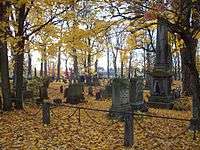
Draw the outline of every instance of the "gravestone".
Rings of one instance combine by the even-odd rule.
[[[111,98],[112,96],[112,83],[110,83],[106,85],[105,88],[102,93],[102,97],[105,98]]]
[[[116,78],[118,79],[114,79],[112,85],[112,105],[110,109],[111,113],[110,111],[110,116],[112,117],[123,118],[124,116],[124,114],[123,113],[111,112],[113,111],[124,112],[131,111],[131,106],[129,100],[129,81],[130,80],[126,79]]]
[[[150,93],[151,91],[151,96],[148,102],[148,105],[152,107],[167,108],[172,108],[173,106],[173,97],[171,93],[172,73],[172,61],[170,49],[168,42],[168,27],[166,23],[161,19],[158,19],[157,35],[156,54],[156,60],[153,71],[150,74],[152,78]]]
[[[85,77],[86,76],[82,75],[80,77],[80,82],[83,83],[85,82]]]
[[[91,96],[95,96],[93,94],[93,90],[92,86],[89,86],[88,91],[88,95]]]
[[[77,104],[83,102],[85,98],[84,97],[84,88],[82,84],[78,83],[72,83],[74,84],[70,84],[68,89],[67,91],[67,95],[66,102],[72,104]]]
[[[101,92],[99,91],[97,91],[95,95],[96,99],[96,100],[100,100],[101,98]]]
[[[94,86],[99,86],[100,84],[99,79],[96,74],[94,77],[93,75],[93,80]]]
[[[64,93],[64,98],[67,98],[68,92],[68,88],[65,88]]]
[[[23,92],[23,98],[24,100],[28,100],[33,99],[33,91],[29,90],[27,90]]]
[[[102,91],[103,93],[102,89],[97,89],[96,93],[95,94],[96,100],[101,100],[102,98]]]
[[[139,78],[134,78],[130,79],[130,95],[129,99],[131,106],[132,110],[135,111],[139,110],[142,111],[148,111],[148,109],[145,104],[144,102],[143,93],[144,86],[143,79],[138,77]]]
[[[39,90],[39,97],[42,99],[48,99],[48,91],[47,87],[43,86],[41,86]]]

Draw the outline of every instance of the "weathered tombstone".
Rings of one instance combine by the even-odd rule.
[[[149,74],[152,76],[151,87],[150,92],[151,90],[151,96],[148,102],[148,105],[153,107],[166,108],[172,108],[173,106],[173,97],[171,93],[171,89],[172,75],[172,64],[170,48],[168,42],[168,27],[166,23],[160,18],[159,20],[158,18],[157,36],[156,53],[156,60],[153,71]]]
[[[66,102],[72,104],[77,104],[83,101],[84,100],[84,96],[83,94],[84,90],[83,89],[83,85],[78,83],[72,83],[74,84],[70,84],[68,90],[67,95]]]
[[[89,86],[88,91],[88,95],[91,96],[95,96],[93,94],[93,90],[92,86]]]
[[[93,82],[95,86],[96,86],[100,85],[99,80],[96,74],[93,78]]]
[[[39,92],[40,98],[44,99],[48,99],[48,88],[51,81],[50,77],[45,77],[42,79],[43,85],[40,87]]]
[[[42,99],[48,99],[48,89],[44,86],[40,87],[39,91],[40,89],[39,93],[39,97]]]
[[[146,106],[144,102],[143,93],[144,86],[143,79],[138,77],[139,78],[134,78],[130,79],[130,96],[129,98],[131,106],[133,111],[141,110],[142,111],[148,111],[148,108]]]
[[[80,78],[80,82],[83,83],[85,82],[85,78],[84,75],[81,75]]]
[[[112,84],[110,83],[111,84],[107,84],[105,87],[105,88],[102,93],[102,97],[105,98],[111,98],[112,96]]]
[[[33,97],[33,91],[29,90],[27,90],[23,92],[23,99],[25,100],[34,98]]]
[[[88,76],[87,74],[86,79],[86,83],[87,85],[91,85],[91,76]]]
[[[101,94],[101,90],[100,90],[98,91],[97,91],[95,96],[96,98],[96,100],[100,100],[102,96]]]
[[[65,88],[64,93],[64,98],[67,98],[68,92],[68,88]]]
[[[120,118],[124,117],[124,114],[121,113],[122,112],[131,111],[131,106],[129,100],[129,81],[128,79],[124,79],[116,78],[118,79],[114,79],[112,85],[112,105],[110,110],[111,112],[110,113],[111,118],[112,116],[115,117]],[[119,113],[115,112],[113,112],[111,111],[115,111],[121,112]]]

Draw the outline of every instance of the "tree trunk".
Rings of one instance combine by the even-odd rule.
[[[128,79],[132,78],[131,77],[131,72],[132,62],[132,57],[133,59],[132,54],[130,51],[129,63],[128,72]]]
[[[123,78],[124,74],[123,70],[124,68],[124,63],[122,59],[121,61],[121,78]]]
[[[58,57],[57,68],[57,80],[60,80],[60,73],[61,59],[61,47],[59,47]]]
[[[3,99],[3,110],[6,111],[10,111],[12,106],[10,98],[9,99],[10,93],[10,87],[8,65],[8,59],[7,50],[7,46],[5,45],[1,41],[0,44],[0,69],[2,82],[1,84]]]
[[[116,63],[117,59],[116,56],[113,56],[113,64],[114,68],[115,78],[117,78],[117,61]]]
[[[188,54],[184,52],[186,51],[190,51],[185,48],[184,47],[181,51],[181,58],[182,66],[181,64],[182,68],[182,93],[186,96],[190,96],[192,95],[192,91],[191,87],[190,83],[191,85],[189,78],[190,80],[190,73],[189,69],[185,63],[185,62],[184,58],[188,56],[184,56]]]
[[[41,63],[40,72],[40,77],[43,77],[43,59],[41,59]]]
[[[91,73],[91,55],[89,51],[87,62],[88,63],[87,67],[88,65],[88,74],[90,77]]]
[[[109,49],[107,49],[107,77],[109,80],[110,76],[110,66],[109,57],[110,59],[109,54]]]
[[[12,107],[12,104],[10,98],[9,99],[10,93],[10,87],[9,76],[8,59],[8,52],[6,40],[6,34],[2,33],[0,33],[0,65],[1,81],[2,81],[1,86],[2,93],[3,99],[3,110],[6,111],[10,111]],[[2,2],[0,2],[0,22],[8,20],[8,17],[6,17],[6,10],[8,7],[8,3]]]
[[[15,105],[16,109],[23,109],[23,72],[24,54],[24,50],[25,38],[23,37],[24,33],[24,29],[25,17],[26,13],[25,12],[25,4],[22,4],[19,9],[18,16],[18,30],[17,37],[20,37],[20,39],[17,43],[17,46],[15,58],[16,76],[16,101]]]
[[[174,61],[174,80],[177,80],[177,56],[175,54]]]
[[[144,54],[143,65],[144,65],[143,74],[144,79],[146,79],[146,50],[144,48],[143,52],[144,50]]]
[[[68,65],[68,59],[66,59],[65,62],[65,71],[66,77],[68,80],[69,76]]]
[[[196,67],[196,62],[195,60],[196,56],[196,52],[198,40],[194,39],[193,39],[191,35],[185,35],[182,37],[185,43],[186,47],[187,48],[183,51],[182,52],[182,57],[183,63],[188,69],[190,74],[190,78],[189,78],[191,83],[192,99],[192,115],[193,121],[191,122],[191,126],[194,130],[195,127],[197,130],[200,130],[200,91],[200,87],[199,76],[198,71]],[[196,125],[198,126],[195,126]]]
[[[73,49],[73,58],[74,64],[73,65],[74,69],[74,73],[75,77],[74,77],[77,81],[78,79],[79,74],[78,67],[78,60],[76,50],[77,49]]]
[[[23,66],[24,58],[24,54],[25,53],[21,52],[15,56],[15,59],[16,63],[15,61],[16,73],[16,99],[15,108],[18,109],[23,109],[23,98],[22,100],[23,94]],[[23,42],[20,43],[22,44],[19,44],[22,49],[23,46]]]
[[[52,76],[54,80],[55,78],[55,65],[53,61],[52,72]]]
[[[182,79],[181,78],[181,73],[180,60],[180,55],[177,51],[177,58],[178,58],[177,62],[177,66],[178,80]]]
[[[38,69],[34,68],[34,76],[37,77],[37,70]]]
[[[32,60],[30,52],[28,54],[28,73],[27,78],[31,79],[32,77]]]
[[[47,66],[47,61],[45,57],[44,64],[44,76],[47,77],[48,76],[48,72],[47,69],[48,71]]]
[[[98,59],[96,59],[95,64],[95,72],[98,76]]]

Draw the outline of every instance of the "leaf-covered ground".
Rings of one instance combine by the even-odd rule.
[[[97,149],[102,150],[106,149],[111,150],[126,149],[123,147],[124,135],[123,137],[124,130],[124,126],[122,122],[113,121],[109,119],[108,114],[100,112],[87,111],[81,110],[80,124],[78,120],[78,111],[70,119],[69,116],[76,110],[73,108],[61,107],[55,108],[51,110],[51,124],[48,126],[43,126],[41,117],[42,113],[39,108],[33,105],[25,105],[25,111],[16,111],[0,114],[0,149],[10,150],[14,149],[33,149],[72,150]],[[193,141],[193,132],[186,130],[189,124],[188,122],[145,117],[137,117],[135,121],[135,142],[134,147],[128,149],[134,149],[149,150],[153,149],[174,150],[184,149],[198,150],[200,147],[200,133],[197,134],[197,139]],[[190,119],[192,113],[184,111],[150,109],[148,114],[181,118]],[[97,101],[93,98],[87,97],[88,102],[78,105],[89,108],[109,109],[111,105],[111,101],[107,100],[103,101]],[[62,96],[57,89],[58,85],[50,86],[50,96],[58,97],[62,98]],[[37,113],[37,115],[31,115]]]

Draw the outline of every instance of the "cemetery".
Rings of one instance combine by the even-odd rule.
[[[153,1],[147,0],[123,1],[119,0],[113,1],[82,0],[84,1],[58,0],[29,1],[23,0],[5,0],[0,2],[0,139],[0,150],[27,150],[31,149],[80,150],[94,149],[103,150],[127,150],[131,149],[142,150],[200,150],[200,144],[200,29],[200,0],[165,0]]]

